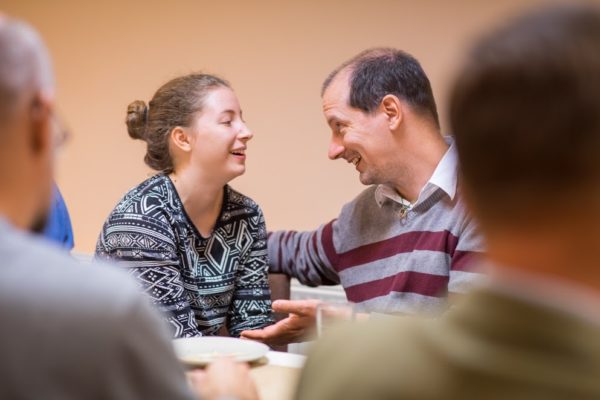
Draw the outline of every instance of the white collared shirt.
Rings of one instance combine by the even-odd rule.
[[[391,200],[400,205],[403,210],[408,211],[421,202],[429,197],[438,189],[443,190],[449,197],[452,201],[456,193],[458,170],[458,157],[452,136],[445,136],[444,139],[450,146],[436,167],[431,177],[421,190],[416,201],[412,203],[405,199],[393,188],[387,185],[382,184],[378,185],[375,191],[375,198],[377,203],[381,208],[387,200]]]

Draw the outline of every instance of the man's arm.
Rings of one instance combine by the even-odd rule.
[[[336,220],[320,226],[317,230],[301,232],[293,231],[281,231],[271,232],[268,237],[269,267],[269,273],[283,273],[295,278],[303,284],[308,286],[331,285],[339,284],[339,278],[335,270],[335,265],[337,254],[333,244],[333,233]]]
[[[111,375],[118,381],[111,385],[125,397],[114,398],[142,399],[147,400],[157,399],[189,400],[193,399],[214,400],[225,398],[244,400],[257,400],[258,396],[254,382],[250,376],[248,368],[245,364],[237,364],[230,360],[220,360],[203,372],[193,372],[188,375],[189,384],[185,377],[181,363],[176,359],[169,336],[154,311],[142,298],[137,301],[128,313],[123,314],[123,320],[116,325],[114,340],[119,344],[110,348],[116,353],[112,356],[123,365],[114,365],[116,373]]]
[[[458,236],[458,241],[454,252],[451,256],[448,289],[449,295],[455,297],[464,293],[473,287],[481,277],[482,271],[479,270],[478,259],[482,254],[484,250],[484,246],[483,239],[473,219],[468,214],[464,220],[464,224]]]

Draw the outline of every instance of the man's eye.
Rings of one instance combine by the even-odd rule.
[[[224,121],[220,123],[223,124],[227,126],[231,126],[232,122],[231,120],[227,120],[229,121]]]

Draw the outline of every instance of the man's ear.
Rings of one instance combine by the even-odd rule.
[[[191,136],[183,127],[177,126],[171,130],[170,136],[172,141],[175,146],[185,152],[189,152],[192,147],[191,140]]]
[[[55,129],[53,118],[54,118],[53,103],[50,97],[42,92],[37,92],[33,98],[30,109],[30,123],[29,136],[28,140],[30,145],[31,152],[35,155],[39,155],[47,152],[49,153],[53,151]]]
[[[402,122],[403,118],[403,107],[402,103],[396,95],[388,94],[381,99],[380,107],[383,113],[387,116],[389,128],[391,131],[395,131],[399,127]]]

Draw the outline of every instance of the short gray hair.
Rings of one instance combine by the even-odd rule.
[[[10,19],[0,20],[0,121],[4,121],[9,116],[20,99],[25,93],[39,90],[52,91],[54,87],[53,74],[50,57],[47,49],[37,32],[29,25],[21,21]]]

